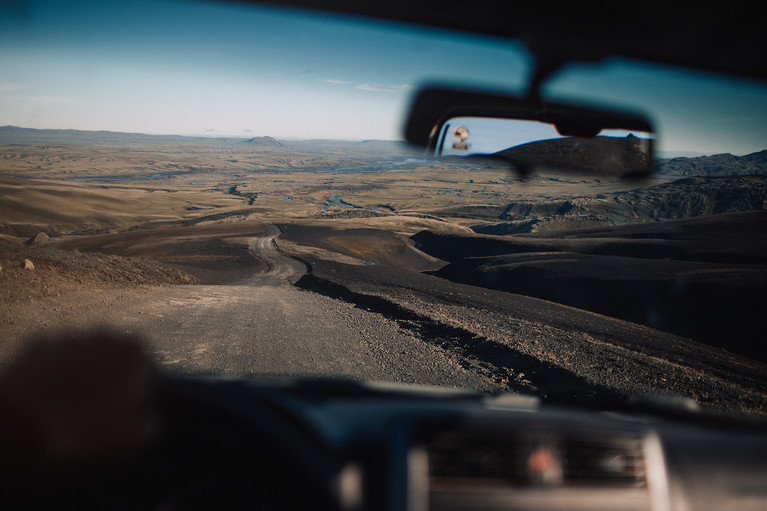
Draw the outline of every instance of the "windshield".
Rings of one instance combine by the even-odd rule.
[[[0,362],[12,360],[32,334],[102,326],[139,337],[162,368],[171,373],[240,376],[314,376],[536,395],[544,399],[572,402],[654,395],[680,397],[729,413],[767,414],[763,311],[767,270],[767,178],[767,87],[763,84],[623,60],[565,67],[543,85],[544,99],[623,106],[646,114],[655,123],[656,174],[641,181],[558,171],[520,176],[502,162],[435,156],[403,142],[403,126],[415,91],[431,82],[524,94],[532,71],[531,59],[522,44],[490,37],[272,7],[212,2],[28,2],[2,3],[0,21],[0,319],[3,325]],[[513,145],[500,140],[492,152]]]

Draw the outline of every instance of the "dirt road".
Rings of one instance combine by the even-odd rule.
[[[410,332],[402,330],[396,322],[378,314],[373,314],[346,302],[296,288],[290,284],[307,272],[304,264],[279,253],[273,243],[280,230],[271,225],[264,236],[246,240],[252,255],[267,264],[268,272],[252,275],[235,284],[212,285],[145,286],[108,292],[84,291],[78,300],[62,296],[59,302],[40,307],[37,315],[28,314],[26,334],[42,329],[103,325],[142,337],[160,364],[168,370],[189,373],[236,375],[300,375],[345,376],[367,380],[443,385],[482,389],[492,388],[493,383],[485,377],[466,370],[442,350],[426,344]],[[49,310],[58,312],[52,320]]]
[[[225,284],[211,285],[113,285],[80,284],[60,295],[51,287],[33,305],[23,299],[10,304],[0,317],[5,330],[0,346],[0,366],[15,354],[25,336],[36,332],[104,325],[143,338],[149,350],[166,371],[195,374],[348,377],[368,381],[425,384],[483,390],[531,392],[551,400],[574,400],[660,393],[688,396],[708,406],[763,413],[767,406],[762,365],[664,332],[550,302],[456,283],[393,264],[352,262],[353,257],[315,247],[329,234],[323,232],[310,248],[297,251],[295,227],[288,227],[276,246],[280,228],[270,225],[265,228],[236,230],[223,238],[234,253],[246,250],[254,257],[252,271],[246,260]],[[365,248],[386,243],[367,232]],[[189,240],[192,250],[204,237]],[[119,262],[104,255],[106,264]]]
[[[279,227],[269,223],[265,236],[250,239],[248,243],[250,253],[254,258],[259,259],[265,263],[267,271],[253,276],[247,280],[248,284],[256,287],[261,286],[282,286],[286,283],[293,283],[306,273],[307,269],[305,265],[298,260],[285,256],[278,251],[275,244],[275,239],[280,233]]]

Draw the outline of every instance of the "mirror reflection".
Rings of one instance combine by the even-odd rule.
[[[645,175],[652,172],[654,134],[645,131],[612,129],[602,130],[592,137],[566,136],[559,132],[570,133],[567,129],[539,121],[477,117],[454,117],[444,123],[439,133],[435,150],[438,156],[490,156],[506,160],[519,172],[523,174],[538,170],[552,170],[627,177]]]

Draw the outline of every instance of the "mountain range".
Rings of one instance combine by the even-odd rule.
[[[703,176],[726,175],[760,174],[767,173],[767,150],[741,156],[737,156],[727,153],[696,157],[683,157],[661,160],[656,164],[656,172],[661,175],[678,176]]]

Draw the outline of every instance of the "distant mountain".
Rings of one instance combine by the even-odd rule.
[[[384,140],[365,140],[359,141],[311,139],[309,140],[298,140],[282,141],[285,146],[297,151],[319,152],[333,154],[341,154],[349,152],[360,152],[367,156],[379,156],[384,157],[389,156],[424,157],[424,149],[419,147],[412,146],[407,143],[402,141]]]
[[[269,136],[262,136],[260,137],[254,137],[241,142],[243,144],[253,147],[267,147],[265,148],[274,147],[281,147],[284,145],[278,141],[274,138]]]
[[[242,138],[217,138],[171,135],[154,135],[138,133],[130,133],[106,131],[95,131],[64,129],[40,129],[24,128],[13,126],[1,126],[0,131],[0,144],[39,145],[51,144],[76,145],[181,145],[189,144],[200,145],[227,145],[237,142],[242,142]]]
[[[397,156],[414,157],[423,156],[423,149],[414,148],[402,141],[372,140],[357,141],[339,140],[278,140],[270,136],[263,136],[250,138],[226,137],[217,138],[200,136],[158,135],[104,131],[92,131],[63,129],[36,129],[11,126],[0,126],[0,144],[33,145],[84,145],[89,146],[174,145],[232,146],[241,148],[276,149],[280,148],[287,151],[342,155],[348,156],[350,152],[363,156]]]
[[[760,174],[767,174],[767,150],[741,156],[737,156],[727,153],[708,156],[694,157],[681,157],[658,161],[657,173],[661,175],[684,176],[706,176],[729,175]]]

